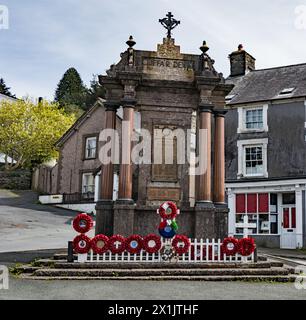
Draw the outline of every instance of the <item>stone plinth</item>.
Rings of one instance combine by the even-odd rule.
[[[125,236],[129,236],[133,234],[134,232],[134,222],[135,208],[135,204],[133,203],[121,201],[116,201],[114,205],[114,209],[113,213],[114,217],[114,231],[113,229],[114,234],[119,234]]]
[[[113,226],[114,222],[113,207],[113,201],[111,200],[99,200],[96,205],[96,221],[95,234],[104,234],[108,236],[114,235],[113,234]]]

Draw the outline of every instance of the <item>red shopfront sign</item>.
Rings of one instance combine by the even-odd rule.
[[[249,193],[247,194],[236,194],[236,213],[239,214],[243,214],[248,213],[252,214],[259,213],[269,213],[269,194],[267,193]]]

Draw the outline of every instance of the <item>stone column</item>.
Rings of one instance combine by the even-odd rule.
[[[211,162],[211,148],[212,140],[211,133],[212,113],[213,105],[209,103],[201,103],[198,110],[199,116],[198,122],[199,126],[199,130],[206,130],[204,136],[205,140],[201,142],[198,136],[198,151],[202,148],[202,152],[199,152],[199,166],[202,166],[201,174],[196,177],[197,200],[195,206],[195,238],[199,239],[202,238],[207,238],[211,239],[216,237],[215,228],[215,208],[212,201],[212,192],[211,190],[212,186],[211,177],[212,173]]]
[[[134,224],[135,204],[132,198],[132,165],[131,156],[132,138],[134,126],[134,108],[136,104],[136,100],[134,99],[135,93],[135,87],[129,83],[129,85],[125,84],[125,96],[122,101],[123,111],[122,133],[121,144],[122,155],[121,160],[119,178],[119,187],[118,198],[115,203],[114,208],[114,234],[120,234],[124,236],[128,236],[133,234]]]
[[[100,192],[99,199],[96,205],[96,224],[95,233],[98,234],[113,235],[113,187],[114,165],[111,161],[109,164],[102,165],[100,180]],[[116,129],[116,111],[120,104],[119,102],[108,101],[104,103],[105,109],[105,122],[104,129]]]
[[[227,205],[225,202],[225,154],[224,131],[224,116],[227,111],[223,109],[214,111],[215,119],[214,146],[214,176],[213,199],[215,208],[215,233],[218,238],[222,239],[228,235],[228,218],[229,210]]]
[[[224,126],[224,116],[227,110],[214,110],[215,120],[214,144],[214,177],[213,200],[215,204],[219,204],[224,205],[225,203],[225,159]]]
[[[134,125],[134,107],[137,101],[133,100],[122,100],[123,110],[122,135],[122,156],[120,168],[119,185],[118,201],[128,203],[133,203],[132,196],[132,172],[131,153],[132,137]]]
[[[205,143],[197,149],[203,148],[203,155],[199,154],[199,166],[204,168],[204,172],[199,175],[198,180],[197,204],[203,204],[203,205],[212,203],[212,194],[211,190],[212,186],[211,179],[211,142],[212,144],[211,137],[211,132],[212,110],[212,105],[208,104],[202,104],[199,108],[199,130],[206,130],[204,138],[206,137],[205,141],[202,141],[202,144]]]

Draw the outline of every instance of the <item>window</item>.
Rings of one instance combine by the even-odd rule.
[[[236,95],[237,94],[229,94],[231,95],[227,95],[225,98],[225,102],[227,103],[231,101]]]
[[[268,131],[267,116],[268,105],[266,104],[261,106],[239,107],[238,110],[238,126],[237,133],[252,132],[252,131],[259,132],[265,131],[266,132]]]
[[[245,125],[246,123],[246,129],[262,129],[263,127],[263,110],[261,109],[252,109],[250,110],[246,110],[245,115],[246,113]]]
[[[296,87],[293,87],[289,88],[285,88],[278,94],[281,95],[285,95],[292,94],[295,88]]]
[[[246,170],[245,171],[246,175],[250,176],[250,175],[254,176],[255,175],[262,175],[263,173],[263,163],[262,152],[262,148],[261,146],[258,146],[254,147],[245,147],[245,166]]]
[[[238,178],[247,177],[268,177],[267,166],[267,152],[268,138],[263,138],[265,139],[261,139],[239,140],[237,141],[238,153],[238,169],[237,176]]]
[[[94,198],[95,184],[95,178],[93,174],[91,173],[84,173],[82,176],[82,195],[88,198]]]
[[[92,159],[96,157],[96,153],[97,137],[95,136],[93,137],[87,137],[85,143],[85,159]]]
[[[255,228],[249,229],[250,234],[278,234],[278,214],[273,212],[276,206],[277,208],[277,195],[272,193],[249,193],[245,194],[236,194],[236,223],[242,223],[244,214],[248,214],[248,222],[257,224]],[[236,234],[243,234],[243,228],[236,228]]]

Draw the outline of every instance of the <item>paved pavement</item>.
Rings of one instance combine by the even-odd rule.
[[[289,258],[294,258],[299,259],[306,260],[306,250],[304,249],[288,249],[270,248],[259,248],[258,251],[259,254],[265,254],[272,255]]]
[[[53,300],[62,299],[101,299],[110,300],[115,299],[122,300],[126,299],[133,300],[172,299],[170,300],[183,299],[185,300],[196,299],[204,300],[209,299],[227,299],[242,300],[265,299],[277,300],[288,299],[306,299],[306,289],[296,289],[293,283],[287,283],[283,284],[279,283],[219,282],[179,281],[121,281],[117,280],[111,281],[98,281],[94,280],[84,281],[78,281],[74,280],[66,281],[48,281],[17,279],[10,277],[9,290],[0,290],[0,300],[7,299],[49,299]]]
[[[76,213],[72,211],[67,210],[50,206],[42,205],[37,203],[37,194],[31,191],[18,191],[0,190],[0,253],[7,252],[34,250],[62,248],[67,247],[67,241],[72,240],[75,234],[71,226],[71,222]]]

